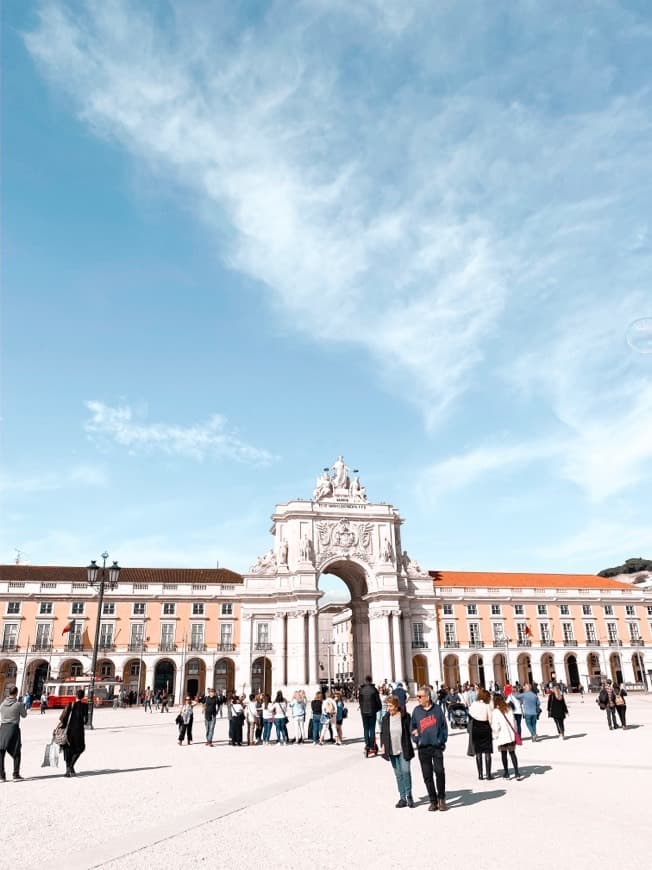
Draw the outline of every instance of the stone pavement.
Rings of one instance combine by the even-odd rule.
[[[57,714],[32,711],[22,725],[24,782],[0,784],[0,813],[5,853],[27,870],[55,858],[68,869],[99,867],[108,870],[145,867],[190,868],[206,863],[235,870],[254,867],[303,868],[317,865],[331,868],[424,866],[425,860],[476,868],[524,866],[531,870],[551,867],[650,866],[650,843],[647,808],[652,778],[652,696],[629,695],[628,716],[632,729],[611,732],[593,697],[569,697],[568,741],[554,738],[554,723],[543,714],[539,724],[545,739],[533,744],[528,739],[518,751],[524,781],[478,781],[473,759],[466,757],[466,732],[453,730],[446,753],[448,813],[430,813],[417,761],[411,765],[416,809],[395,809],[397,795],[391,767],[384,760],[363,758],[360,718],[353,707],[345,724],[346,745],[236,748],[226,745],[227,720],[217,723],[215,749],[203,745],[203,717],[195,717],[195,744],[178,747],[174,722],[176,712],[145,714],[140,710],[97,710],[95,731],[87,734],[87,750],[78,763],[79,777],[65,780],[62,767],[53,771],[39,766]]]

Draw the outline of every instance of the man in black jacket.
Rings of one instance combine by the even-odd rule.
[[[213,739],[217,713],[217,699],[214,687],[208,690],[208,695],[204,700],[204,711],[206,735],[206,745],[213,747]]]
[[[360,687],[359,694],[359,701],[362,720],[365,743],[365,753],[366,757],[374,757],[377,753],[377,748],[375,740],[376,714],[382,709],[382,703],[378,692],[372,680],[372,676],[366,676],[364,684]]]

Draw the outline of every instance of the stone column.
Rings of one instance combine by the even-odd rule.
[[[251,687],[251,668],[253,660],[253,615],[249,613],[242,614],[240,625],[240,654],[235,657],[236,668],[235,675],[235,687],[237,691],[245,691]]]
[[[287,614],[287,683],[292,686],[303,686],[307,684],[308,678],[306,671],[305,610],[292,611]]]
[[[287,676],[288,672],[287,659],[287,618],[285,612],[276,612],[275,615],[274,645],[273,668],[273,683],[287,686]]]
[[[392,672],[391,649],[389,627],[390,610],[369,610],[369,630],[370,636],[372,676],[375,684],[391,677]]]
[[[318,669],[318,612],[316,610],[308,612],[308,679],[311,689],[319,684]]]
[[[390,617],[392,624],[393,662],[393,679],[403,681],[405,677],[405,672],[403,655],[402,632],[402,623],[400,610],[393,610]]]

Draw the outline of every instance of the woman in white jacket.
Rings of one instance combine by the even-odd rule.
[[[496,695],[493,699],[494,708],[491,715],[491,723],[493,738],[496,745],[501,754],[504,778],[509,780],[508,763],[508,753],[511,759],[516,780],[520,781],[524,778],[520,775],[516,753],[516,729],[513,711],[502,696]]]

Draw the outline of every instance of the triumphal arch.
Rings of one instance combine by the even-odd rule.
[[[337,575],[350,591],[350,624],[353,647],[354,681],[360,683],[368,673],[375,679],[413,680],[413,637],[410,623],[415,619],[432,622],[435,603],[432,580],[404,550],[401,529],[403,522],[397,509],[389,504],[370,501],[358,474],[339,456],[332,466],[324,468],[317,481],[311,498],[293,500],[276,506],[270,531],[273,538],[269,551],[258,557],[245,576],[240,598],[242,619],[239,664],[236,685],[294,686],[313,685],[319,682],[319,613],[322,594],[318,584],[321,574]],[[439,678],[436,649],[418,651],[431,678]]]

